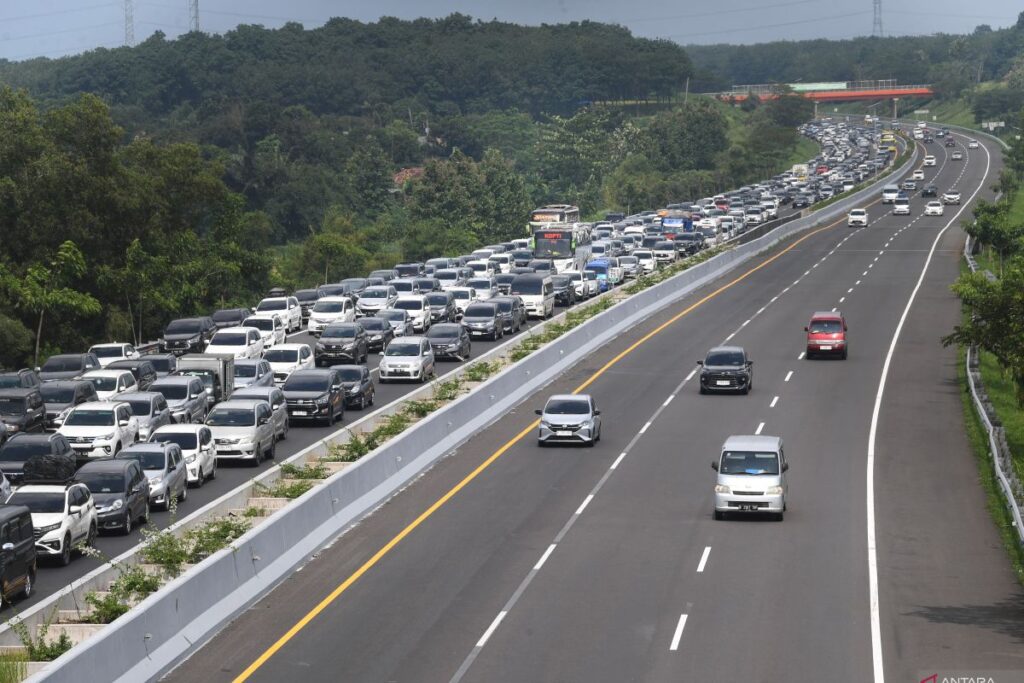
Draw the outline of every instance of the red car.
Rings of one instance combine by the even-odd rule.
[[[812,315],[809,325],[804,328],[807,334],[806,345],[806,357],[809,359],[816,355],[831,356],[837,356],[845,360],[848,354],[848,346],[846,333],[848,328],[842,313],[838,312],[817,312]]]

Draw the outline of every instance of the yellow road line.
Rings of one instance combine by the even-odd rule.
[[[317,616],[329,606],[388,553],[427,519],[512,447],[538,427],[540,420],[535,420],[498,449],[391,539],[352,574],[334,589],[234,679],[234,683],[241,683],[247,680],[264,664]],[[846,219],[840,219],[830,224],[815,230],[802,237],[786,248],[695,302],[635,342],[611,359],[575,389],[573,393],[578,393],[584,390],[609,369],[638,347],[714,297],[727,290],[776,260],[812,236],[841,224]]]

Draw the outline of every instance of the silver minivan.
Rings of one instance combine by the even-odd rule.
[[[789,469],[784,454],[782,438],[773,436],[740,435],[728,437],[722,447],[720,457],[711,464],[718,473],[715,488],[714,518],[718,520],[724,519],[728,513],[766,513],[773,516],[777,521],[782,521],[786,507],[787,482],[785,473]]]

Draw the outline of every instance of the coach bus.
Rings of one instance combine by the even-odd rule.
[[[578,223],[580,215],[578,207],[570,205],[561,204],[559,205],[550,205],[538,208],[531,212],[529,222],[531,230],[553,223]]]

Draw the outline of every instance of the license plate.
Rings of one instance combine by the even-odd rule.
[[[744,504],[740,506],[741,511],[755,511],[759,509],[758,505],[748,504]]]
[[[717,386],[729,386],[730,382],[727,380],[717,380],[716,383]]]
[[[571,436],[573,432],[569,431],[557,431],[556,434],[558,436]]]
[[[305,416],[308,414],[307,411],[293,411],[292,415],[301,416]]]
[[[832,350],[832,346],[830,345],[820,345],[818,350],[827,351]]]

